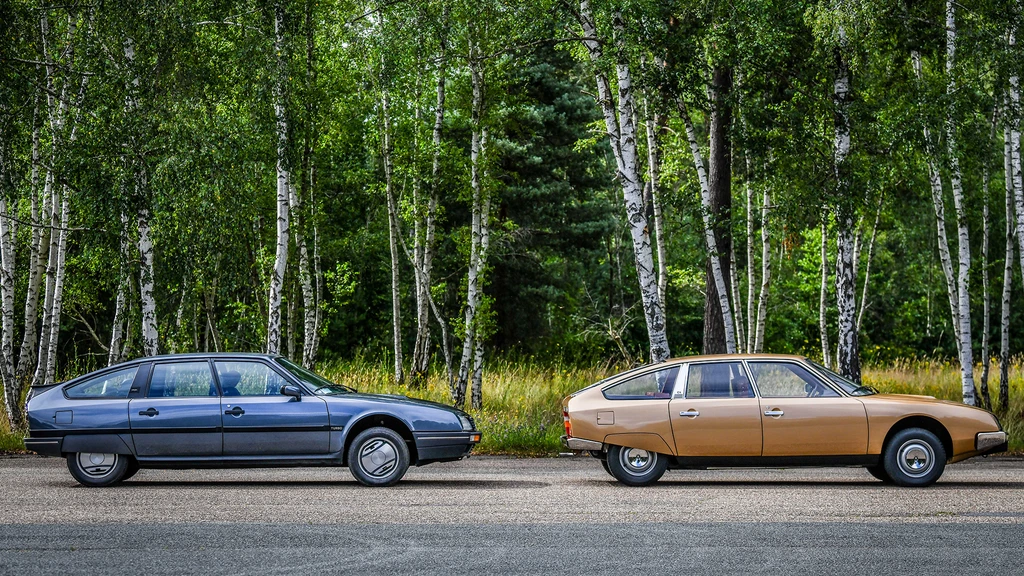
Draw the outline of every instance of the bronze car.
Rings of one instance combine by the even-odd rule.
[[[775,355],[691,356],[635,369],[598,382],[565,398],[562,403],[566,432],[563,442],[571,449],[589,451],[601,460],[606,470],[623,484],[639,486],[656,482],[668,468],[835,465],[865,466],[874,477],[903,486],[928,486],[942,475],[946,463],[1007,450],[1007,436],[996,417],[986,410],[925,396],[879,394],[872,388],[856,384],[804,357]]]

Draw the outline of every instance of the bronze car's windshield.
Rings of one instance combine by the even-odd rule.
[[[334,395],[354,393],[356,390],[343,385],[331,382],[313,372],[298,365],[284,358],[277,358],[278,363],[288,370],[291,374],[308,385],[316,395]]]
[[[827,376],[832,382],[841,388],[847,393],[853,396],[861,396],[877,394],[879,392],[872,387],[859,385],[850,380],[812,360],[806,360],[820,372]]]

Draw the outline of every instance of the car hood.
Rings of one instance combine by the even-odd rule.
[[[403,395],[381,394],[355,393],[333,396],[322,396],[328,400],[359,400],[391,404],[397,404],[424,407],[429,407],[446,411],[455,414],[463,414],[464,412],[458,409],[448,405],[436,402],[408,397]]]

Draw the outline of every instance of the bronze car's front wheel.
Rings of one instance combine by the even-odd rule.
[[[668,463],[665,456],[657,453],[642,449],[616,446],[612,446],[608,452],[607,463],[609,473],[622,483],[632,486],[644,486],[652,484],[661,478],[666,470]]]
[[[945,448],[933,432],[919,428],[909,428],[895,433],[887,444],[883,456],[884,469],[893,482],[900,486],[921,487],[933,484],[943,473],[946,460]]]

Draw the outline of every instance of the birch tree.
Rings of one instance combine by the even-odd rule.
[[[272,101],[276,125],[276,182],[277,215],[276,222],[276,245],[274,265],[272,272],[269,293],[266,350],[267,354],[276,354],[280,351],[282,293],[288,258],[291,175],[288,157],[289,139],[285,95],[285,83],[288,77],[287,66],[284,53],[284,8],[279,2],[274,4],[274,41],[273,45],[275,56]]]
[[[621,11],[612,13],[613,33],[617,54],[615,63],[618,91],[617,97],[618,105],[617,111],[608,76],[604,70],[603,44],[589,0],[581,0],[576,17],[583,32],[583,43],[594,67],[598,100],[616,164],[616,177],[622,189],[648,335],[651,362],[658,363],[670,357],[664,312],[658,294],[658,283],[654,268],[648,221],[644,209],[643,188],[638,170],[636,126],[634,120],[634,98],[631,68],[624,47],[625,24]],[[726,332],[733,332],[730,325]]]

